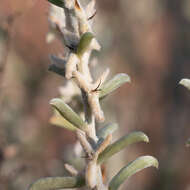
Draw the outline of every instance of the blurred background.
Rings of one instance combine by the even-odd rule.
[[[122,189],[139,190],[190,190],[190,168],[189,164],[190,150],[185,146],[185,142],[190,136],[190,92],[177,84],[181,78],[190,78],[190,0],[184,0],[112,0],[106,1],[97,1],[97,14],[95,18],[95,30],[103,49],[98,55],[99,67],[106,65],[112,69],[111,77],[120,71],[131,75],[132,83],[122,86],[114,95],[103,102],[105,110],[109,110],[107,116],[107,121],[117,121],[120,126],[120,132],[117,136],[136,130],[140,130],[146,133],[150,139],[150,144],[139,143],[126,148],[126,151],[111,159],[110,163],[114,171],[108,174],[113,176],[124,164],[142,155],[152,155],[159,159],[160,165],[160,170],[147,169],[137,174],[127,181]],[[25,1],[19,0],[1,0],[0,5],[0,137],[0,190],[14,190],[27,189],[28,185],[40,177],[49,176],[59,176],[64,174],[63,163],[69,159],[72,147],[76,140],[74,134],[64,129],[49,124],[49,119],[52,115],[52,111],[49,105],[49,100],[59,96],[58,88],[65,83],[64,79],[46,70],[50,63],[48,55],[63,53],[64,49],[58,39],[48,45],[46,41],[46,35],[48,31],[48,1],[29,0]],[[110,102],[111,106],[106,105]]]

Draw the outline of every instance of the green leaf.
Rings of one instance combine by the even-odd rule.
[[[97,135],[99,139],[101,138],[105,139],[108,135],[113,133],[114,131],[118,129],[118,124],[116,123],[111,123],[109,124],[108,124],[97,131]]]
[[[190,147],[190,138],[189,138],[186,143],[186,146],[189,147]]]
[[[49,2],[59,7],[63,8],[64,6],[64,2],[61,0],[48,0]]]
[[[112,156],[120,151],[127,146],[131,144],[143,141],[145,142],[149,142],[149,140],[147,136],[142,132],[133,132],[129,134],[125,136],[124,136],[112,144],[110,145],[99,155],[98,160],[98,164],[100,164],[102,163]]]
[[[57,126],[62,127],[71,131],[76,131],[77,128],[68,121],[63,117],[59,116],[55,116],[55,115],[50,118],[50,123]]]
[[[112,78],[112,79],[107,82],[103,84],[101,88],[99,97],[102,98],[103,98],[118,88],[123,84],[127,82],[130,82],[131,81],[129,76],[127,74],[121,73],[119,74],[118,74]]]
[[[57,98],[50,100],[50,105],[52,105],[63,117],[75,126],[79,128],[80,129],[85,131],[86,129],[86,124],[76,112],[75,112],[66,104],[65,103],[62,99]]]
[[[116,176],[115,175],[109,184],[109,190],[117,190],[122,183],[131,176],[145,168],[153,166],[154,167],[158,168],[158,163],[157,159],[151,156],[142,156],[131,162],[126,166],[121,169]]]
[[[179,84],[183,85],[185,87],[189,90],[190,90],[190,79],[184,79],[180,80]]]
[[[89,47],[91,41],[94,37],[94,35],[92,33],[88,32],[87,32],[83,34],[80,40],[77,50],[77,54],[79,57],[83,55],[84,53]]]
[[[29,188],[29,190],[56,190],[66,188],[77,188],[81,187],[85,185],[85,181],[84,178],[80,177],[46,177],[48,178],[43,178],[38,180],[32,184]]]

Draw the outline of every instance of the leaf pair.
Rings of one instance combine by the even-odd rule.
[[[136,173],[140,171],[145,168],[152,166],[158,168],[158,162],[154,157],[150,156],[142,156],[131,162],[126,166],[124,167],[114,176],[109,184],[109,190],[117,190],[124,181]],[[85,185],[85,181],[84,177],[78,176],[74,176],[76,177],[51,177],[40,179],[30,186],[29,190],[45,190],[71,188],[77,188],[81,187]],[[100,164],[106,160],[114,154],[118,152],[128,145],[133,143],[142,141],[147,142],[148,142],[148,138],[144,133],[140,132],[135,132],[123,137],[111,145],[106,148],[102,153],[100,157],[98,157],[99,164]],[[104,130],[102,128],[99,132],[103,131],[101,138],[106,137],[107,131],[105,134],[105,132],[108,127],[105,127]],[[111,129],[115,128],[113,124]]]
[[[122,183],[131,176],[145,168],[152,166],[156,167],[157,169],[158,165],[158,162],[154,157],[150,156],[142,156],[131,162],[126,166],[124,167],[114,176],[109,184],[109,190],[117,190]],[[101,153],[100,154],[98,158],[98,164],[101,164],[107,160],[112,156],[117,153],[123,149],[127,146],[134,143],[141,142],[147,142],[148,144],[149,140],[148,137],[142,132],[133,132],[121,138],[112,144],[110,145]],[[98,135],[100,138],[104,138],[109,134],[113,132],[117,127],[117,124],[114,124],[106,126],[98,131]]]
[[[80,129],[85,130],[86,126],[86,123],[66,104],[65,104],[63,100],[57,98],[52,100],[51,100],[50,104],[64,117],[60,119],[60,116],[56,116],[51,119],[51,123],[56,125],[59,126],[64,127],[73,131],[76,127]],[[99,97],[102,98],[106,97],[109,94],[126,82],[130,82],[130,77],[125,74],[122,73],[118,74],[112,79],[107,82],[104,83],[101,88]],[[52,61],[62,66],[58,66],[55,64],[51,64],[49,70],[53,71],[63,76],[65,75],[65,63],[62,59],[55,56],[51,56]],[[108,131],[112,129],[108,127],[102,130],[104,131],[98,132],[100,136],[103,135],[102,137],[105,136]],[[117,126],[113,126],[113,127],[113,131],[114,129]]]

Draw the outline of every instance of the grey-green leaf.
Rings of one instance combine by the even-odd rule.
[[[53,115],[50,119],[50,123],[57,126],[62,127],[71,131],[76,131],[77,129],[78,128],[73,125],[67,120],[63,117],[54,115],[54,117]]]
[[[101,138],[105,139],[109,134],[111,134],[118,129],[118,124],[116,123],[112,123],[108,124],[97,131],[97,135],[99,139]]]
[[[158,168],[158,164],[159,166],[157,159],[151,156],[142,156],[131,162],[126,166],[121,169],[116,176],[114,176],[109,184],[109,190],[117,190],[122,183],[131,176],[145,168],[153,166],[154,167]]]
[[[77,188],[81,187],[85,185],[85,181],[84,178],[80,177],[46,177],[48,178],[43,178],[38,180],[32,184],[29,188],[29,190],[57,190],[67,188]]]
[[[189,90],[190,90],[190,79],[184,79],[180,80],[179,84],[183,85],[185,87]]]
[[[77,113],[73,111],[71,107],[70,107],[66,104],[65,103],[62,99],[57,98],[50,100],[50,105],[52,105],[63,117],[75,126],[79,128],[80,129],[85,131],[86,129],[86,124]]]
[[[115,76],[110,80],[104,83],[101,87],[100,93],[99,97],[102,98],[103,98],[118,88],[123,84],[127,82],[130,82],[131,81],[129,75],[123,73],[119,73],[121,74],[118,74]]]
[[[51,54],[50,59],[52,63],[49,65],[48,70],[53,72],[64,77],[65,77],[65,73],[66,61],[65,59],[58,57],[54,55],[52,55]]]
[[[112,156],[120,151],[127,146],[131,144],[143,141],[148,143],[149,141],[148,137],[147,136],[147,135],[142,132],[133,132],[129,134],[125,136],[124,136],[112,144],[110,145],[99,155],[98,160],[98,164],[100,164],[102,163]]]

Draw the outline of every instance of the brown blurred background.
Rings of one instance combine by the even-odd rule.
[[[123,159],[125,163],[134,159],[139,156],[148,154],[157,157],[160,163],[160,169],[157,171],[153,169],[148,169],[133,176],[122,189],[139,190],[190,190],[190,168],[189,164],[190,154],[190,149],[185,147],[185,142],[190,135],[190,92],[177,84],[181,78],[190,78],[190,0],[180,0],[102,0],[97,2],[97,14],[95,20],[95,30],[103,49],[98,55],[100,68],[104,63],[111,68],[113,74],[120,72],[124,72],[130,75],[133,82],[122,87],[106,102],[112,102],[113,115],[117,113],[116,118],[123,134],[135,130],[142,130],[150,137],[150,143],[133,145],[126,149]],[[14,190],[27,189],[28,185],[40,177],[47,176],[58,176],[63,175],[63,164],[68,155],[68,147],[75,142],[75,136],[70,132],[49,124],[49,119],[52,113],[48,102],[52,98],[59,96],[58,87],[64,84],[64,79],[46,71],[50,62],[48,57],[50,53],[57,54],[65,52],[63,47],[57,39],[51,44],[47,44],[45,39],[48,31],[48,5],[47,1],[31,0],[1,0],[0,5],[0,98],[1,102],[0,115],[0,190]],[[114,119],[108,116],[107,121]],[[112,162],[118,170],[116,162]]]

